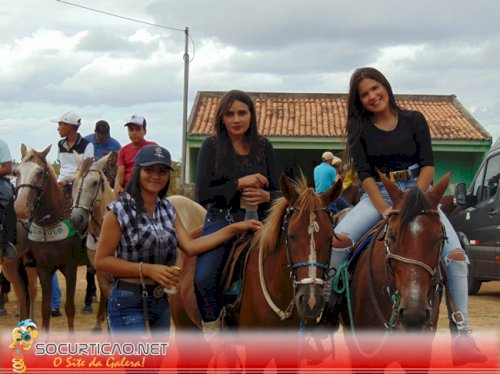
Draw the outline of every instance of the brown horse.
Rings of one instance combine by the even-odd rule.
[[[28,221],[29,229],[28,244],[36,262],[37,271],[42,287],[42,329],[48,332],[50,324],[52,277],[58,268],[66,277],[66,299],[65,310],[68,321],[68,327],[70,331],[74,330],[75,307],[74,302],[77,268],[82,256],[82,248],[81,241],[78,236],[74,235],[69,220],[71,205],[71,197],[58,185],[55,172],[47,161],[46,157],[50,150],[51,145],[41,152],[29,149],[22,143],[21,148],[22,160],[17,170],[15,210],[19,219]]]
[[[361,191],[360,185],[357,183],[351,183],[347,188],[342,191],[341,195],[346,201],[348,203],[353,206],[357,204],[360,201]]]
[[[103,218],[108,204],[113,201],[115,197],[104,171],[112,154],[110,154],[93,163],[93,159],[87,159],[80,163],[77,173],[73,182],[73,206],[70,217],[72,225],[79,235],[84,235],[88,228],[87,239],[87,254],[91,265],[95,267],[95,254],[98,239],[101,233],[101,227]],[[96,274],[101,294],[95,325],[92,329],[94,331],[101,331],[103,323],[106,319],[107,303],[111,290],[113,279],[112,274],[97,271]]]
[[[245,270],[241,300],[240,318],[236,321],[241,329],[299,329],[302,320],[313,320],[319,316],[323,308],[323,285],[329,263],[333,227],[328,206],[335,200],[340,193],[342,186],[341,180],[322,195],[317,195],[313,189],[308,187],[304,178],[299,182],[294,182],[282,175],[280,182],[283,197],[277,200],[273,205],[263,227],[248,244],[250,244],[248,263]],[[201,330],[201,319],[195,298],[193,281],[196,258],[179,255],[177,263],[183,269],[177,295],[170,295],[171,316],[175,326],[176,344],[179,349],[181,366],[204,367],[210,360],[211,356],[209,347],[200,348],[201,341],[196,341],[198,354],[182,357],[182,351],[191,352],[193,341],[181,332]],[[203,223],[204,209],[198,205],[199,209],[194,208],[197,204],[190,202],[188,206],[184,206],[182,210],[198,217],[198,222],[189,229],[191,230]],[[259,362],[267,363],[273,357],[278,359],[272,351],[266,358],[259,352]],[[256,357],[253,352],[247,348],[247,357]],[[178,207],[172,199],[178,213]]]
[[[329,262],[331,237],[333,232],[332,222],[328,205],[335,200],[340,193],[342,185],[341,180],[322,195],[317,195],[312,188],[307,187],[307,182],[303,179],[299,182],[294,182],[283,175],[280,181],[283,197],[275,202],[263,227],[252,240],[244,279],[239,326],[244,329],[253,328],[285,328],[298,327],[302,319],[313,319],[319,316],[323,307],[323,282]],[[171,314],[176,330],[201,328],[201,321],[195,298],[193,282],[194,277],[195,257],[179,256],[177,262],[183,271],[178,294],[171,298]]]
[[[382,222],[366,248],[360,256],[352,271],[349,293],[350,308],[348,303],[342,311],[342,317],[345,328],[351,328],[354,355],[357,365],[370,367],[377,352],[382,352],[386,339],[376,339],[375,347],[371,342],[364,346],[362,341],[356,333],[362,331],[383,331],[386,338],[389,331],[428,331],[435,332],[437,325],[441,295],[439,288],[440,276],[440,256],[446,237],[444,228],[439,217],[438,204],[449,183],[449,172],[428,192],[423,192],[419,189],[413,189],[403,192],[385,176],[380,177],[392,200],[393,211],[386,220]],[[406,349],[393,351],[388,361],[394,361],[398,354],[407,355],[415,352],[415,360],[405,364],[425,366],[430,357],[430,342],[419,346],[415,343],[409,347],[397,341],[391,348]]]
[[[243,285],[239,325],[241,329],[260,328],[298,328],[302,320],[315,320],[321,313],[324,305],[323,294],[323,286],[329,264],[332,236],[333,232],[332,219],[328,206],[337,198],[341,191],[342,181],[337,181],[331,188],[321,195],[316,194],[313,188],[308,188],[304,177],[297,183],[282,175],[280,185],[283,197],[277,200],[273,206],[263,228],[257,232],[251,243]]]

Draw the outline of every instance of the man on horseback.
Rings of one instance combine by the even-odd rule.
[[[105,156],[111,152],[118,152],[121,147],[120,143],[110,135],[110,126],[108,122],[104,120],[96,121],[94,133],[86,136],[83,138],[92,143],[94,150],[94,159],[98,160]],[[92,301],[96,294],[95,270],[90,263],[87,267],[86,277],[87,283],[84,305],[82,309],[82,313],[92,313]],[[114,185],[114,177],[112,182],[110,181],[111,185]]]
[[[330,188],[340,176],[338,168],[342,164],[342,160],[338,157],[334,156],[331,152],[327,151],[322,154],[322,161],[314,170],[314,176],[315,190],[318,194],[322,194]],[[331,210],[336,213],[345,208],[351,207],[350,205],[343,197],[339,196],[335,202],[330,205]]]
[[[15,247],[16,239],[16,216],[13,205],[14,201],[14,189],[7,175],[12,174],[12,157],[8,145],[4,140],[0,139],[0,246],[2,261],[5,259],[16,259],[16,251]],[[4,306],[6,300],[7,294],[4,290],[4,281],[2,281],[2,291],[0,295],[0,310],[5,311]],[[5,278],[2,274],[2,279]]]
[[[71,195],[72,186],[72,182],[78,169],[78,165],[74,155],[76,153],[83,159],[94,157],[94,149],[93,144],[78,133],[79,126],[81,125],[81,117],[73,111],[71,111],[61,115],[58,119],[52,121],[58,123],[58,130],[59,134],[62,139],[58,142],[58,151],[57,160],[60,165],[60,172],[58,178],[58,184],[64,188],[65,194]],[[61,315],[59,311],[60,297],[60,289],[56,274],[54,274],[52,298],[52,315],[57,316]]]

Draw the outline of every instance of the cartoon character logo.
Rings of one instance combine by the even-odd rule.
[[[13,372],[18,373],[24,373],[26,370],[26,366],[24,362],[24,357],[23,352],[30,350],[34,341],[39,335],[36,324],[30,319],[25,319],[27,320],[20,321],[12,331],[12,337],[13,341],[9,346],[9,348],[13,349],[12,358],[12,366]]]

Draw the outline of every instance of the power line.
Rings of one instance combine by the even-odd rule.
[[[184,32],[184,29],[180,29],[172,27],[162,25],[148,22],[128,17],[127,17],[112,13],[103,11],[96,9],[72,3],[62,0],[56,0],[56,1],[70,5],[99,13],[104,14],[118,18],[127,20],[148,25],[162,28],[167,29]]]
[[[62,0],[55,0],[58,2],[64,3],[68,5],[99,13],[126,20],[147,25],[161,28],[175,31],[179,31],[185,33],[186,30],[167,26],[149,22],[144,21],[128,17],[123,16],[113,13],[100,10],[93,8],[88,7],[77,4]],[[192,57],[189,61],[190,64],[194,60],[195,52],[195,44],[193,39],[189,33],[188,35],[190,40],[193,48],[193,52]]]
[[[186,147],[187,125],[187,104],[188,92],[189,70],[189,64],[194,58],[195,45],[193,40],[189,33],[189,28],[181,29],[143,21],[136,19],[88,7],[62,0],[56,0],[56,1],[87,10],[130,21],[170,30],[183,32],[185,36],[184,70],[184,79],[183,102],[183,117],[182,124],[183,128],[182,135],[183,136],[182,143],[182,153],[181,176],[181,182],[185,183],[186,156]],[[188,51],[188,37],[193,46],[193,57],[190,61]]]

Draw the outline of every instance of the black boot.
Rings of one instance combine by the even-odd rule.
[[[1,294],[0,292],[0,316],[4,316],[7,315],[7,312],[5,308],[5,303],[7,302],[6,297],[7,294],[2,292]]]

